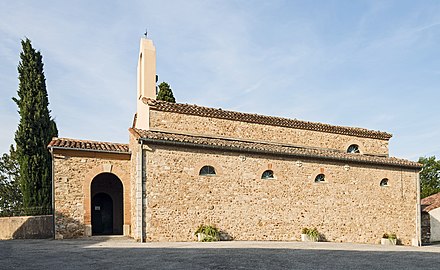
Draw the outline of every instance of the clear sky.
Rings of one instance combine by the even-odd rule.
[[[16,105],[11,99],[15,95],[18,86],[17,71],[21,39],[28,37],[43,56],[50,106],[61,137],[119,142],[128,142],[128,129],[131,125],[136,106],[136,67],[140,39],[146,28],[157,49],[157,69],[159,80],[170,84],[178,102],[196,104],[211,107],[348,126],[353,126],[390,132],[394,135],[390,142],[390,155],[415,160],[420,156],[440,155],[440,1],[354,1],[350,0],[330,1],[242,1],[196,1],[188,0],[165,1],[50,1],[0,1],[0,153],[6,152],[12,142],[19,118]]]

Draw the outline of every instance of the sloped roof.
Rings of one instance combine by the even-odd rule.
[[[234,139],[208,137],[183,134],[172,133],[131,128],[130,131],[139,139],[152,143],[178,145],[186,147],[199,147],[213,149],[218,149],[245,152],[293,156],[306,158],[325,159],[350,162],[385,165],[417,169],[421,169],[421,164],[411,161],[390,157],[370,156],[358,154],[351,154],[336,150],[302,147],[265,142],[257,142]]]
[[[440,193],[437,193],[422,199],[421,202],[422,211],[427,212],[440,207]]]
[[[68,149],[79,150],[86,150],[95,151],[108,152],[125,153],[129,153],[129,148],[128,144],[115,143],[109,142],[102,142],[98,141],[82,140],[67,138],[60,138],[54,137],[50,143],[49,143],[48,147]]]
[[[370,138],[388,140],[392,137],[392,134],[380,131],[369,130],[362,128],[338,126],[314,122],[302,121],[301,120],[262,115],[246,113],[225,110],[186,104],[172,103],[143,97],[142,101],[149,106],[153,110],[169,112],[208,117],[253,123],[276,126],[300,129],[317,131]]]

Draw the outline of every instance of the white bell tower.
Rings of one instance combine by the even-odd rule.
[[[140,129],[149,130],[149,110],[148,106],[142,100],[144,97],[154,99],[156,98],[156,50],[152,41],[149,39],[145,38],[141,38],[140,45],[140,49],[137,70],[137,117],[135,127]]]

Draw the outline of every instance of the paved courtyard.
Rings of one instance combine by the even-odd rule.
[[[148,243],[139,243],[123,238],[91,238],[76,240],[16,240],[0,241],[0,269],[59,269],[63,270],[72,269],[436,269],[440,269],[440,245],[418,247],[390,246],[351,244],[327,243],[277,242],[242,242],[238,241],[209,243],[186,242]]]

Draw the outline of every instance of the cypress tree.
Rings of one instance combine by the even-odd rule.
[[[12,98],[17,103],[20,120],[15,136],[17,159],[19,165],[20,185],[23,197],[23,205],[25,214],[30,215],[47,214],[51,212],[51,157],[49,152],[47,146],[53,136],[57,136],[58,131],[54,121],[50,116],[48,96],[46,88],[45,78],[41,53],[33,48],[30,39],[21,40],[22,50],[18,67],[19,79],[18,98]]]
[[[159,92],[156,98],[158,99],[156,100],[161,100],[174,103],[176,102],[171,88],[170,87],[168,83],[164,82],[162,82],[159,86]]]

